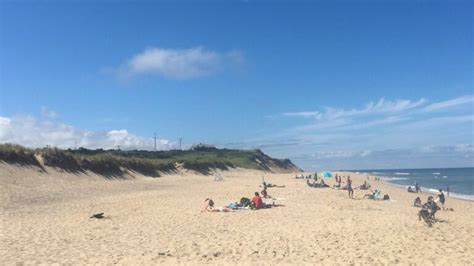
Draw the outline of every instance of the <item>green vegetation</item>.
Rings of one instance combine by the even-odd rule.
[[[105,150],[100,149],[92,150],[81,148],[74,150],[64,150],[55,148],[29,149],[18,145],[8,144],[0,144],[0,160],[12,164],[35,166],[43,168],[38,158],[42,158],[43,165],[61,169],[65,171],[75,173],[89,171],[108,177],[123,177],[129,170],[146,176],[157,177],[164,173],[176,172],[181,168],[198,172],[204,174],[209,174],[214,169],[226,170],[237,167],[267,171],[298,171],[299,169],[288,159],[283,160],[273,159],[259,150],[241,150],[219,149],[192,150],[150,151],[141,151],[137,150],[129,151]]]
[[[19,145],[11,144],[0,144],[0,160],[9,163],[13,163],[21,165],[28,165],[40,167],[42,168],[40,163],[38,161],[35,156],[35,150],[30,149]]]

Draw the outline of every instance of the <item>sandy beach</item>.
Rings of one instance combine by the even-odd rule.
[[[0,264],[123,264],[127,265],[152,264],[303,264],[410,264],[429,265],[433,264],[468,265],[474,261],[474,203],[451,198],[447,198],[447,206],[455,211],[440,211],[436,214],[439,221],[430,228],[417,218],[418,208],[411,207],[415,195],[398,188],[370,178],[369,183],[391,197],[391,201],[360,200],[365,191],[355,190],[355,199],[349,199],[346,191],[309,188],[303,180],[294,179],[295,174],[273,174],[256,171],[238,169],[221,173],[224,181],[213,181],[213,177],[195,174],[190,172],[164,176],[159,178],[148,178],[138,175],[122,180],[111,180],[89,173],[77,175],[47,168],[47,174],[35,168],[21,167],[0,163],[1,211]],[[254,192],[261,190],[262,175],[271,183],[285,186],[285,188],[269,188],[268,192],[283,206],[255,211],[243,210],[228,213],[202,212],[205,198],[212,197],[217,206],[223,206],[242,197],[251,197]],[[367,177],[351,173],[355,186],[360,185]],[[90,219],[91,214],[105,212],[105,219]],[[422,200],[426,200],[428,194],[421,194]]]

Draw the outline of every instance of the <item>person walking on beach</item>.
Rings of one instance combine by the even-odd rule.
[[[353,198],[353,194],[352,181],[350,178],[350,176],[348,176],[347,179],[347,187],[349,198],[353,199],[351,198]]]

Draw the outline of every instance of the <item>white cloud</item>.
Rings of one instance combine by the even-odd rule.
[[[424,108],[424,111],[429,111],[427,112],[438,110],[445,109],[458,106],[467,104],[471,104],[471,108],[474,108],[472,105],[474,102],[474,95],[466,95],[468,96],[464,96],[444,101],[433,103],[429,105]]]
[[[188,79],[206,76],[221,70],[229,65],[240,63],[243,59],[242,55],[237,51],[233,51],[224,54],[213,51],[206,50],[200,46],[188,49],[176,49],[154,48],[149,48],[142,52],[134,56],[118,69],[120,78],[129,78],[144,74],[156,74],[166,78],[177,79]]]
[[[142,137],[129,133],[126,129],[116,130],[111,130],[107,132],[95,132],[76,128],[72,126],[33,117],[34,116],[28,116],[0,117],[0,143],[13,143],[31,147],[44,147],[47,145],[63,148],[74,148],[74,146],[95,149],[99,148],[108,149],[113,149],[120,145],[122,149],[130,150],[134,149],[153,150],[154,144],[152,138]],[[175,143],[165,139],[157,139],[157,149],[169,149],[177,147]]]

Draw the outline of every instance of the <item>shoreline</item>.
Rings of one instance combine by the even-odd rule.
[[[410,193],[406,191],[406,185],[396,184],[389,181],[390,178],[379,176],[364,173],[360,172],[359,173],[351,172],[337,171],[332,172],[334,173],[346,175],[350,175],[365,176],[365,177],[369,176],[371,182],[374,181],[375,176],[381,180],[377,182],[381,182],[389,186],[400,190],[406,193]],[[474,199],[474,195],[472,195],[458,194],[454,192],[450,192],[450,196],[448,198],[446,191],[443,191],[447,199],[453,200],[459,200],[464,202],[473,203],[474,203]],[[422,187],[421,186],[422,192],[423,193],[411,193],[409,194],[418,195],[424,195],[428,194],[432,196],[436,196],[439,195],[435,192],[429,190],[436,190],[432,188]]]
[[[336,173],[346,173],[369,176],[372,180],[376,177],[381,179],[379,180],[391,186],[397,187],[406,190],[409,185],[396,184],[390,181],[391,179],[395,181],[397,177],[390,178],[386,176],[370,174],[365,172],[338,171],[333,171]],[[445,189],[443,191],[447,198],[450,198],[470,202],[474,202],[474,195],[458,193],[451,191],[449,197]],[[438,189],[436,188],[427,187],[421,186],[422,194],[427,193],[433,195],[437,195],[437,192],[432,191],[434,190],[438,191]],[[388,170],[414,170],[412,169],[385,169]],[[422,169],[432,169],[430,168],[419,168]],[[464,168],[470,168],[469,166]]]
[[[452,199],[461,200],[469,202],[474,202],[474,195],[459,194],[451,191],[449,197],[446,192],[447,191],[442,191],[445,193],[446,197]],[[381,181],[391,186],[397,187],[406,191],[406,185],[402,185],[393,183],[387,180],[387,178],[381,178]],[[422,193],[419,193],[420,194],[426,194],[437,195],[437,193],[431,190],[437,190],[433,188],[423,187],[421,187],[421,189]],[[412,194],[418,194],[417,192]]]

